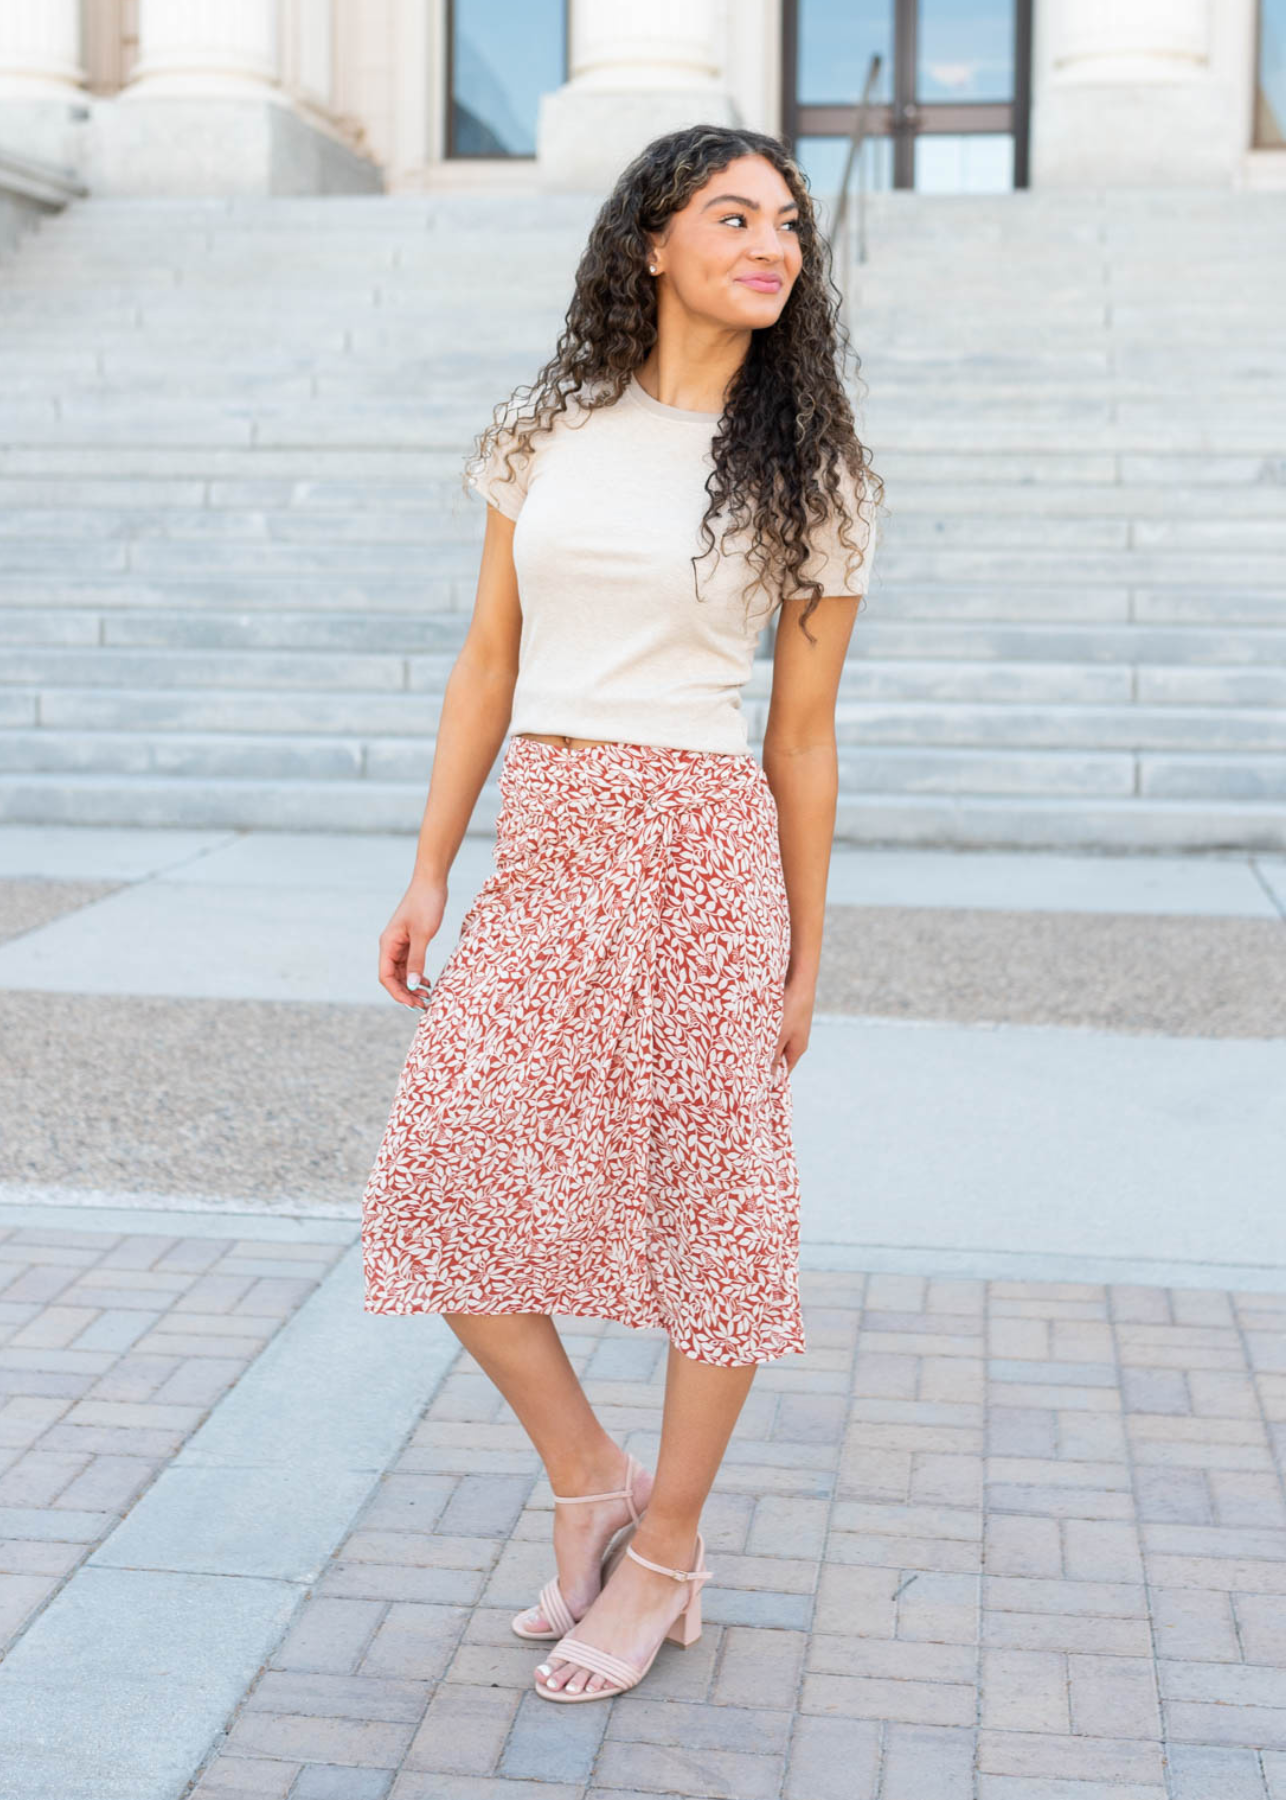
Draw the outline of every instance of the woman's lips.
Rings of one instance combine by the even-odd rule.
[[[782,284],[780,278],[771,276],[737,278],[744,284],[757,291],[768,292],[775,292],[779,290]]]

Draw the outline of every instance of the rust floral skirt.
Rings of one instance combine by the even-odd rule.
[[[798,1283],[799,1198],[789,1073],[776,1051],[791,934],[773,794],[755,757],[625,743],[569,748],[512,735],[502,761],[493,869],[470,906],[415,1031],[361,1204],[366,1312],[557,1313],[662,1329],[689,1358],[729,1367],[761,1362],[805,1349]]]

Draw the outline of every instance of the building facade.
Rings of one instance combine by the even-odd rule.
[[[645,8],[626,0],[39,0],[0,0],[0,148],[62,166],[98,195],[415,191],[473,183],[598,190],[650,136],[693,121],[738,122],[785,135],[821,192],[836,184],[862,92],[869,98],[869,184],[953,193],[1084,185],[1286,186],[1286,0],[651,0]]]

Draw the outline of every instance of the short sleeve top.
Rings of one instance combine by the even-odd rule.
[[[712,447],[720,415],[661,404],[633,376],[615,404],[594,408],[575,405],[512,457],[512,475],[506,474],[507,435],[468,479],[472,487],[514,522],[513,552],[523,622],[510,730],[588,737],[738,754],[748,754],[749,738],[742,703],[758,640],[776,604],[762,589],[747,597],[753,578],[742,535],[731,533],[720,548],[720,522],[711,521],[716,547],[708,552],[700,524],[709,499],[704,483],[714,467]],[[869,585],[878,527],[868,496],[848,499],[852,551],[838,540],[838,520],[829,521],[813,536],[802,576],[820,579],[823,594],[864,595]]]

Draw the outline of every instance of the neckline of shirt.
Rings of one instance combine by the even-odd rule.
[[[657,416],[684,423],[698,423],[708,426],[717,423],[722,416],[721,412],[710,412],[681,408],[660,402],[645,389],[635,373],[631,371],[625,392],[639,405]]]

